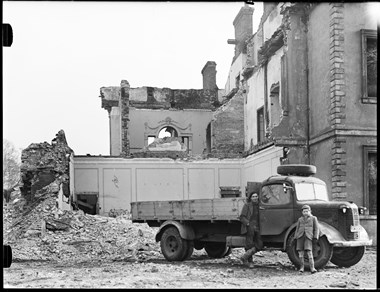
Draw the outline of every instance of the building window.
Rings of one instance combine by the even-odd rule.
[[[281,110],[279,94],[280,90],[279,82],[272,84],[270,91],[270,123],[272,128],[276,126],[280,123]]]
[[[264,116],[264,107],[261,107],[261,108],[257,110],[257,143],[263,142],[265,137],[265,133]]]
[[[372,215],[377,215],[377,147],[373,146],[364,146],[364,168],[363,166],[364,172],[364,204],[367,208],[367,214]]]
[[[206,153],[211,153],[211,123],[209,123],[206,130]]]
[[[377,34],[376,30],[366,30],[361,30],[362,50],[362,103],[377,103]]]
[[[148,136],[148,145],[149,145],[154,142],[154,141],[156,137],[154,136]]]
[[[190,149],[191,151],[190,146],[190,140],[188,136],[183,136],[181,137],[181,141],[186,147],[186,152],[189,153]]]
[[[178,137],[178,133],[177,132],[173,127],[169,126],[162,128],[159,133],[158,136],[158,138],[171,137]]]

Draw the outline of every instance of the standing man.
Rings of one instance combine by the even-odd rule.
[[[253,260],[253,256],[258,250],[262,249],[263,242],[262,244],[259,228],[259,215],[258,194],[254,192],[249,195],[241,211],[240,220],[242,224],[241,227],[241,233],[246,235],[245,251],[244,255],[240,258],[243,264],[248,265]]]
[[[309,205],[304,205],[302,208],[302,216],[298,219],[295,233],[295,237],[297,241],[296,246],[297,251],[298,251],[301,264],[299,271],[300,273],[304,273],[304,253],[306,250],[309,260],[311,274],[317,272],[314,266],[314,260],[312,252],[313,242],[318,240],[319,236],[319,230],[317,217],[313,216],[311,213],[311,209]]]

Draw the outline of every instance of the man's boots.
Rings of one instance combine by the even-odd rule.
[[[312,252],[308,253],[309,262],[310,270],[312,274],[316,272],[317,272],[317,271],[314,266],[314,259],[312,253],[310,253]]]
[[[304,271],[304,256],[303,255],[299,257],[301,262],[300,268],[299,271],[301,273],[305,272]]]
[[[254,247],[250,249],[245,252],[241,258],[240,258],[243,264],[249,266],[251,261],[253,260],[252,256],[257,252],[256,247]]]

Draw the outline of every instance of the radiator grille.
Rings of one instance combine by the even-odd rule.
[[[351,232],[351,226],[359,226],[359,215],[358,208],[356,207],[352,207],[348,209],[347,208],[346,219],[346,229],[347,239],[350,240],[355,240],[359,239],[359,233],[357,232]]]

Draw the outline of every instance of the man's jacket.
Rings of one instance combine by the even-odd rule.
[[[254,231],[259,229],[259,214],[258,205],[257,203],[249,202],[245,202],[245,203],[242,208],[240,216],[241,226],[241,234],[243,234],[247,233],[247,227]],[[246,225],[249,223],[249,226]]]
[[[304,218],[303,216],[298,219],[295,234],[295,238],[297,239],[301,237],[306,233],[306,237],[312,240],[314,238],[318,239],[319,237],[319,230],[317,217],[316,217],[312,215],[311,216]]]

